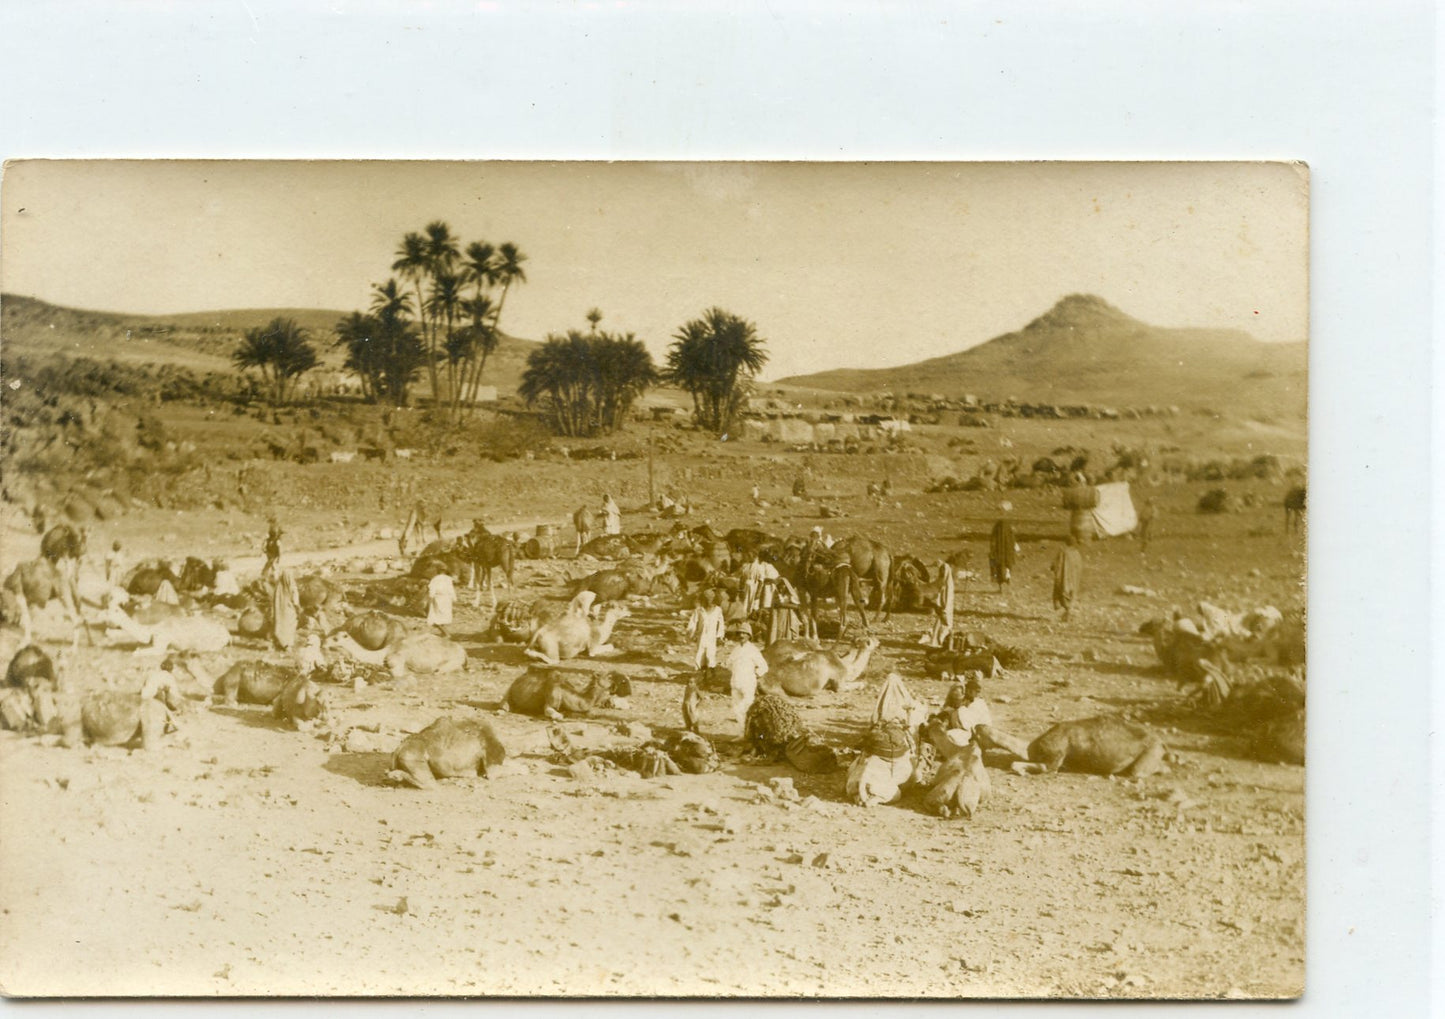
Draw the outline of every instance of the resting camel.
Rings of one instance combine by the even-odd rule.
[[[169,673],[158,671],[149,676],[138,693],[126,693],[118,691],[101,691],[87,694],[80,704],[78,733],[89,744],[123,746],[137,741],[142,749],[150,748],[164,734],[174,730],[172,712],[181,710],[181,698]],[[66,743],[72,743],[77,735],[75,723],[71,719],[66,726]]]
[[[300,610],[304,613],[315,614],[323,610],[345,610],[345,592],[337,585],[320,575],[306,575],[296,580],[296,588]]]
[[[51,528],[43,535],[40,548],[41,557],[57,563],[62,560],[72,560],[78,562],[85,552],[88,535],[88,530],[84,528],[77,529],[67,524],[60,524]]]
[[[421,731],[406,738],[394,753],[388,777],[417,788],[433,788],[437,779],[475,775],[483,777],[505,761],[506,750],[487,721],[441,717]]]
[[[572,598],[584,591],[593,592],[596,596],[594,602],[599,608],[607,603],[621,601],[632,595],[646,596],[651,594],[657,581],[669,572],[670,567],[666,563],[649,567],[631,565],[599,571],[573,582],[568,589],[568,597]]]
[[[540,627],[568,611],[567,603],[545,598],[531,601],[519,600],[503,601],[497,607],[486,635],[489,641],[528,641]]]
[[[54,687],[58,677],[56,667],[49,655],[36,645],[28,644],[19,648],[7,666],[4,683],[5,687],[27,687],[38,681],[43,681]]]
[[[181,578],[174,571],[168,562],[162,560],[139,565],[130,574],[124,586],[128,594],[140,596],[151,597],[157,595],[163,583],[168,583],[178,592],[181,588]]]
[[[407,674],[422,675],[444,674],[464,670],[467,660],[467,651],[462,645],[432,633],[419,633],[405,637],[393,647],[385,650],[385,663],[394,676],[399,678]]]
[[[664,533],[652,533],[639,533],[625,536],[626,543],[631,552],[637,555],[656,556],[666,547],[669,542],[670,536]]]
[[[57,717],[60,669],[44,651],[35,645],[25,645],[18,650],[7,667],[3,689],[0,689],[0,727],[17,732],[47,731]]]
[[[596,708],[612,707],[612,697],[622,697],[630,693],[630,684],[625,675],[615,672],[606,674],[549,668],[539,668],[534,666],[515,680],[507,691],[505,702],[508,709],[514,712],[560,721],[566,716],[588,717]]]
[[[1029,744],[992,726],[980,725],[974,728],[975,737],[982,748],[1004,750],[1019,758],[1010,769],[1019,774],[1035,774],[1065,770],[1106,776],[1115,775],[1134,778],[1145,777],[1164,769],[1165,747],[1154,735],[1144,728],[1112,714],[1058,723]]]
[[[606,534],[594,538],[584,543],[579,550],[579,555],[585,554],[600,559],[622,559],[631,555],[631,548],[625,536],[620,534]]]
[[[184,561],[177,588],[178,592],[193,593],[210,589],[215,586],[218,569],[215,562],[209,563],[195,556],[188,556]]]
[[[821,650],[805,650],[800,653],[789,653],[794,642],[778,642],[763,651],[770,669],[762,679],[763,688],[782,691],[793,697],[808,698],[824,690],[842,692],[855,688],[879,642],[876,638],[868,638],[857,643],[844,654]]]
[[[288,681],[274,699],[271,706],[275,717],[289,721],[296,729],[309,729],[317,720],[325,720],[329,714],[329,707],[327,698],[315,681],[305,676],[297,675]]]
[[[606,612],[600,622],[591,622],[585,618],[569,612],[544,625],[534,633],[525,651],[525,655],[554,666],[561,660],[585,654],[591,658],[618,653],[608,642],[617,621],[631,615],[625,606],[614,604]]]
[[[341,653],[362,664],[387,667],[396,680],[411,674],[422,675],[441,674],[459,671],[466,667],[467,651],[461,645],[433,633],[420,633],[407,636],[394,645],[375,651],[367,650],[346,632],[333,632],[324,643],[328,652]]]
[[[212,652],[222,650],[230,643],[231,633],[225,625],[214,619],[184,614],[168,615],[151,625],[143,624],[129,615],[118,605],[112,605],[102,614],[102,619],[107,625],[117,628],[130,639],[141,646],[137,653],[163,653],[168,649],[193,652]]]
[[[233,707],[240,703],[266,705],[272,704],[286,685],[298,675],[295,669],[260,661],[237,662],[214,682],[213,695],[228,706]]]
[[[400,642],[407,632],[399,621],[379,611],[371,610],[351,617],[331,633],[345,633],[364,649],[370,651],[380,651]]]

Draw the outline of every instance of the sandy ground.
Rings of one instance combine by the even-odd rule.
[[[377,995],[400,994],[1265,997],[1298,995],[1304,984],[1304,770],[1246,759],[1244,739],[1190,710],[1136,627],[1170,606],[1209,597],[1232,609],[1289,599],[1302,579],[1301,543],[1283,536],[1275,488],[1266,509],[1218,519],[1191,514],[1200,485],[1162,494],[1161,536],[1145,556],[1131,539],[1098,543],[1087,549],[1086,604],[1069,625],[1048,609],[1050,543],[1026,543],[1016,588],[1006,596],[978,584],[960,591],[960,625],[1033,650],[1036,664],[985,685],[998,724],[1030,738],[1055,721],[1121,710],[1155,728],[1180,757],[1169,773],[1134,782],[1067,774],[1026,778],[993,769],[993,801],[972,821],[945,821],[919,812],[915,798],[866,811],[843,802],[844,775],[804,776],[787,767],[744,764],[725,696],[705,694],[703,728],[724,757],[722,770],[706,776],[575,780],[549,761],[545,722],[497,711],[507,685],[524,667],[519,648],[482,642],[490,611],[463,606],[453,631],[469,651],[468,671],[450,677],[327,690],[334,708],[328,730],[303,734],[280,725],[264,707],[212,708],[197,685],[174,733],[157,750],[61,749],[52,740],[0,735],[0,982],[9,995]],[[663,734],[680,724],[683,609],[662,596],[619,625],[615,640],[636,689],[627,709],[566,725],[576,745],[624,743],[616,723],[639,720]],[[512,757],[501,773],[421,792],[386,781],[388,756],[404,736],[442,715],[491,719]],[[978,563],[997,496],[911,494],[883,509],[859,504],[834,533],[879,530],[923,555],[970,546]],[[938,704],[945,684],[921,675],[922,617],[900,615],[874,629],[883,641],[858,691],[824,695],[802,706],[808,724],[841,745],[856,740],[888,669],[899,668],[916,694]],[[203,521],[167,517],[129,547],[137,555],[199,541],[244,557],[255,548]],[[136,683],[142,666],[128,650],[80,648],[71,671],[84,687]],[[343,575],[395,549],[368,536],[366,545],[293,552],[287,565],[331,564]],[[567,558],[519,565],[518,582],[529,594],[558,593],[565,577],[586,571]],[[1062,532],[1056,492],[1015,495],[1022,530]],[[215,675],[233,660],[284,657],[253,643],[205,659]],[[797,534],[814,521],[786,507],[764,522]],[[712,515],[721,527],[753,521],[738,503]],[[792,777],[802,802],[772,795],[769,778]],[[1154,589],[1157,598],[1116,594],[1125,582]],[[7,559],[27,552],[12,533]],[[630,515],[628,530],[659,525]]]

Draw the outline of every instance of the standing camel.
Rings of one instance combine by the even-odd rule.
[[[829,551],[809,557],[802,556],[802,550],[795,549],[789,551],[779,569],[787,576],[799,594],[808,636],[817,639],[817,606],[819,601],[832,598],[839,607],[839,637],[847,631],[850,601],[856,607],[865,630],[869,626],[859,580],[848,560]]]
[[[840,549],[847,560],[856,579],[869,581],[872,589],[869,599],[875,609],[884,609],[890,581],[892,558],[888,550],[880,543],[862,536],[854,535],[834,548],[835,552]]]
[[[589,541],[599,525],[599,514],[584,505],[575,511],[572,518],[577,535],[577,541],[575,554],[580,554],[581,547]]]
[[[413,535],[419,540],[424,541],[428,525],[435,532],[437,542],[442,540],[441,520],[439,515],[435,519],[427,520],[429,514],[424,504],[418,501],[409,514],[398,537],[398,551],[404,557],[410,540]]]
[[[504,536],[490,533],[478,521],[472,530],[461,539],[458,550],[471,568],[471,584],[475,593],[474,604],[480,605],[482,585],[489,591],[492,608],[496,609],[497,601],[492,576],[492,569],[501,568],[509,591],[514,589],[513,569],[515,556],[515,548],[512,541]]]

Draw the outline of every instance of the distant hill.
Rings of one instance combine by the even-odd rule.
[[[989,401],[1013,398],[1026,402],[1102,404],[1120,406],[1164,405],[1304,417],[1306,401],[1306,343],[1262,343],[1243,331],[1156,327],[1136,320],[1095,295],[1069,295],[1023,328],[960,352],[895,368],[834,370],[779,380],[776,385],[839,392],[935,393],[952,396],[969,392]]]
[[[64,308],[33,298],[17,295],[0,295],[0,353],[43,354],[57,353],[127,363],[170,364],[198,371],[232,371],[230,356],[247,330],[264,326],[276,317],[292,318],[311,332],[325,367],[340,368],[344,353],[333,345],[333,326],[349,312],[323,309],[240,309],[148,316]],[[483,383],[497,386],[502,393],[516,390],[528,353],[537,343],[504,335],[498,349],[489,360]]]

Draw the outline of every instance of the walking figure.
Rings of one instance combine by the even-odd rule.
[[[990,567],[992,579],[1000,594],[1011,585],[1011,572],[1016,563],[1019,547],[1011,520],[1003,518],[997,521],[992,530],[990,542]],[[1000,508],[1005,514],[1012,510],[1012,504],[1006,501],[1001,504]]]
[[[263,546],[263,551],[266,560],[263,569],[263,575],[272,576],[278,565],[281,553],[280,542],[283,533],[276,520],[272,518],[269,522],[268,533]]]

